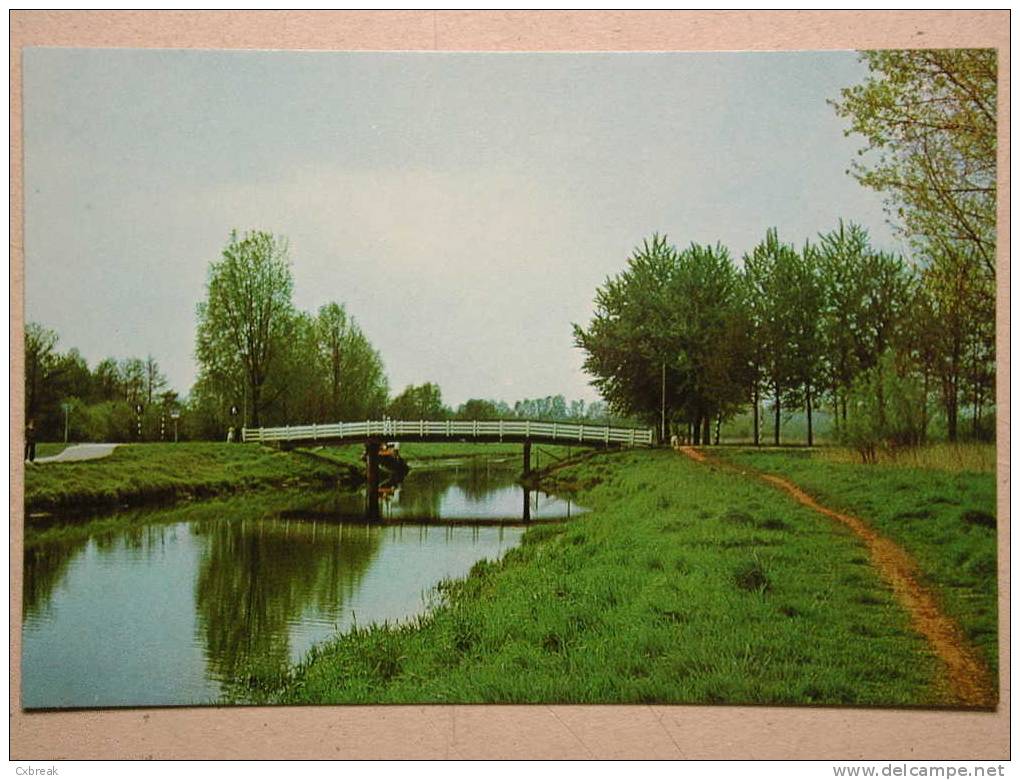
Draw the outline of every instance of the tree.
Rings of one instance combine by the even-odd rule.
[[[122,397],[121,385],[118,364],[115,358],[110,357],[105,359],[98,364],[93,373],[93,392],[95,400],[100,402],[116,400]]]
[[[347,313],[343,305],[333,302],[320,307],[316,322],[318,344],[328,377],[330,413],[339,419],[340,412],[341,384],[343,377],[343,360],[346,355],[351,326]]]
[[[482,399],[470,399],[459,406],[454,415],[454,419],[463,420],[495,420],[508,415],[502,414],[500,404],[494,401]]]
[[[734,267],[727,249],[718,244],[714,247],[692,244],[678,254],[677,273],[671,293],[670,306],[679,312],[679,354],[676,362],[686,370],[682,416],[692,427],[694,441],[709,444],[712,422],[716,427],[716,440],[722,419],[738,410],[747,401],[748,345],[745,339],[746,315],[739,275]]]
[[[522,419],[543,420],[566,420],[572,418],[567,403],[563,395],[558,395],[531,399],[523,399],[515,402],[512,415]]]
[[[874,364],[855,378],[848,393],[851,410],[847,422],[839,434],[843,443],[857,450],[864,463],[876,463],[878,448],[883,445],[895,446],[919,444],[923,438],[925,398],[923,388],[909,365],[905,365],[893,351],[889,350],[882,354]]]
[[[803,403],[806,416],[806,446],[813,446],[813,414],[823,375],[822,363],[824,355],[821,325],[821,318],[824,302],[824,288],[821,267],[821,255],[817,248],[808,242],[787,270],[788,293],[796,302],[790,313],[790,327],[789,340],[791,388],[788,397],[788,404]]]
[[[72,347],[64,355],[57,355],[55,359],[54,374],[51,384],[52,393],[54,400],[62,402],[68,398],[76,398],[86,403],[92,394],[93,388],[93,377],[84,358],[77,349]]]
[[[833,102],[837,114],[851,121],[846,134],[859,133],[868,141],[851,171],[863,185],[886,194],[888,210],[895,216],[906,236],[922,247],[937,246],[943,251],[964,241],[991,277],[995,272],[996,218],[996,169],[997,51],[993,49],[871,50],[860,54],[871,73],[864,83],[841,90],[842,100]]]
[[[420,420],[438,420],[445,419],[450,416],[450,411],[443,405],[441,391],[438,385],[430,382],[419,386],[408,385],[405,390],[390,402],[386,412],[392,417],[397,419]]]
[[[935,373],[939,381],[949,440],[956,441],[959,433],[959,413],[961,398],[970,371],[975,387],[975,421],[979,418],[980,403],[985,391],[994,387],[994,310],[990,310],[987,303],[990,299],[987,280],[972,274],[973,260],[955,251],[939,257],[923,271],[922,278],[933,327],[929,336],[933,342]]]
[[[592,378],[592,383],[613,409],[649,422],[665,425],[671,418],[670,410],[680,407],[688,374],[678,363],[680,352],[678,319],[680,312],[671,305],[669,290],[677,273],[678,253],[665,237],[655,234],[632,253],[623,272],[607,280],[595,293],[595,313],[587,329],[573,324],[575,344],[586,353],[584,369]]]
[[[31,419],[37,416],[41,409],[43,396],[49,382],[53,378],[56,368],[56,357],[55,350],[58,339],[56,332],[36,323],[29,322],[25,328],[25,390],[26,418]]]
[[[272,372],[267,376],[261,395],[263,424],[274,425],[319,422],[334,418],[329,413],[327,378],[319,359],[319,344],[315,318],[308,313],[291,310],[278,324],[279,343],[275,350]]]
[[[355,325],[348,340],[346,352],[341,364],[343,374],[347,376],[348,392],[341,395],[340,413],[344,419],[359,419],[380,414],[385,410],[389,392],[389,385],[381,355],[372,345],[365,334]]]
[[[874,367],[888,348],[894,347],[902,335],[907,312],[911,305],[913,278],[912,273],[901,257],[872,249],[867,231],[858,225],[841,221],[836,229],[820,237],[816,259],[823,292],[820,322],[820,341],[825,360],[825,381],[829,388],[838,426],[847,422],[847,396],[857,376]],[[882,375],[873,383],[879,394],[876,408],[880,415],[884,410]]]
[[[991,48],[865,52],[862,56],[872,73],[864,83],[842,90],[842,101],[834,103],[837,113],[851,121],[847,133],[862,133],[868,142],[853,172],[864,185],[887,194],[887,207],[918,254],[928,307],[943,318],[936,322],[942,338],[927,341],[940,381],[950,440],[957,439],[960,397],[967,393],[973,409],[973,433],[979,434],[982,409],[994,386],[994,335],[996,234],[997,52]]]
[[[119,372],[124,399],[133,404],[145,400],[145,385],[146,377],[144,361],[138,358],[127,358],[120,363]]]
[[[694,243],[679,252],[662,237],[655,235],[632,254],[627,268],[596,291],[596,313],[587,330],[575,325],[575,343],[587,353],[584,366],[605,399],[617,411],[661,424],[661,436],[667,436],[666,424],[687,424],[695,443],[709,443],[711,424],[736,411],[746,401],[748,382],[748,348],[745,337],[746,319],[739,276],[725,247],[705,246]]]
[[[329,303],[319,308],[316,323],[319,357],[327,383],[329,396],[327,405],[329,419],[357,419],[379,413],[385,408],[388,392],[388,385],[381,357],[371,344],[353,317],[348,315],[344,306],[338,303]]]
[[[210,376],[240,372],[244,379],[248,397],[249,421],[255,428],[261,424],[262,390],[270,374],[292,311],[292,278],[286,240],[262,231],[253,231],[240,236],[233,231],[220,259],[211,263],[208,271],[206,300],[199,304],[197,310],[198,321],[196,351],[202,372]]]
[[[780,444],[782,402],[797,386],[800,377],[795,354],[790,348],[798,328],[796,309],[799,304],[798,291],[794,283],[801,261],[793,246],[780,242],[776,228],[767,230],[765,239],[744,256],[744,286],[748,296],[747,303],[753,328],[752,367],[751,374],[752,380],[763,381],[772,394],[774,419],[774,444]],[[754,396],[759,396],[755,387]]]
[[[158,363],[150,353],[144,361],[145,390],[146,404],[151,405],[154,397],[158,397],[161,392],[167,387],[167,381],[165,376],[161,373]]]
[[[821,328],[823,345],[826,355],[827,376],[837,425],[847,423],[848,392],[855,378],[861,372],[859,344],[863,338],[861,321],[863,317],[865,291],[863,270],[866,256],[871,250],[867,231],[853,223],[846,225],[841,219],[836,229],[820,237],[819,267],[823,280],[824,295]]]

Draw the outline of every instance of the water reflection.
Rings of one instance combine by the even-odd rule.
[[[30,617],[49,610],[53,591],[63,580],[73,559],[78,556],[87,543],[87,538],[80,541],[62,544],[26,547],[24,554],[23,615]]]
[[[244,676],[271,677],[284,670],[292,658],[290,624],[310,612],[327,625],[336,624],[347,599],[359,585],[382,540],[366,528],[270,520],[244,520],[234,523],[202,523],[192,527],[193,534],[203,538],[195,596],[199,627],[212,675],[223,682]]]
[[[515,470],[503,463],[467,462],[452,468],[413,471],[402,480],[392,480],[379,488],[377,505],[362,493],[333,493],[321,495],[283,511],[282,516],[292,519],[318,520],[324,522],[372,522],[397,523],[416,522],[494,525],[519,525],[531,522],[561,520],[578,511],[569,500],[517,485]]]
[[[29,708],[210,703],[230,684],[276,677],[317,643],[356,624],[406,619],[423,611],[430,590],[443,578],[464,576],[479,558],[497,558],[521,539],[524,518],[564,517],[571,510],[566,501],[524,491],[514,483],[514,471],[480,464],[439,471],[418,470],[382,492],[380,521],[365,521],[365,493],[267,493],[130,513],[85,526],[67,526],[26,544],[23,634],[23,705]]]

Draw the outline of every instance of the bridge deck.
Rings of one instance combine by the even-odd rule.
[[[249,443],[355,443],[375,439],[402,441],[462,441],[497,442],[502,441],[631,446],[648,446],[655,443],[654,429],[629,428],[572,423],[523,420],[434,421],[372,420],[366,421],[263,428],[242,428],[242,441]]]

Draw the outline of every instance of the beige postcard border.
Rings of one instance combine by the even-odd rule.
[[[10,13],[10,175],[11,435],[10,554],[10,747],[12,759],[105,758],[639,758],[991,759],[1009,757],[1009,371],[1009,11],[561,12],[360,11],[356,12],[14,11]],[[1000,66],[999,148],[998,445],[1001,704],[995,713],[864,709],[676,706],[426,706],[149,709],[38,713],[21,712],[19,684],[22,556],[23,304],[21,105],[21,48],[43,46],[360,50],[529,51],[556,50],[737,50],[998,47]]]

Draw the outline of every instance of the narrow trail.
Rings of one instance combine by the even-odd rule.
[[[34,464],[40,464],[54,462],[65,462],[91,460],[102,458],[109,456],[119,444],[113,443],[72,444],[56,455],[36,458]]]
[[[997,702],[996,690],[991,674],[954,620],[943,613],[936,598],[919,580],[917,564],[909,554],[893,541],[883,536],[860,518],[834,510],[823,505],[795,484],[782,477],[731,464],[709,456],[693,447],[683,446],[678,451],[695,461],[710,464],[755,477],[784,491],[799,503],[845,525],[865,543],[873,565],[892,587],[896,597],[907,611],[914,627],[928,642],[947,670],[949,692],[955,704],[968,707],[994,708]]]

